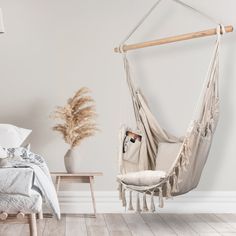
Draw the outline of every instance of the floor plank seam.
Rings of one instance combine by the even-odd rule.
[[[132,236],[134,236],[128,224],[123,216],[123,214],[121,214],[123,221],[126,225],[129,230],[129,232],[130,232]]]
[[[24,225],[23,225],[20,232],[20,235],[24,235]]]
[[[131,235],[132,236],[134,236],[128,225],[123,216],[123,214],[121,214],[122,219],[124,223],[127,227],[128,228]]]
[[[221,234],[219,235],[223,235],[218,231],[210,224],[209,223],[209,222],[204,220],[199,214],[195,214],[196,216],[197,217],[208,225],[214,230],[217,232],[215,233]]]
[[[142,213],[138,213],[142,219],[145,224],[149,229],[153,235],[154,236],[155,236],[155,233],[153,231],[144,219],[143,220]]]
[[[85,218],[84,222],[85,222],[86,233],[88,236],[88,231],[89,233],[88,228],[87,221],[86,220],[85,215],[82,216]]]
[[[170,226],[161,216],[161,214],[158,214],[162,221],[171,228],[174,233],[178,236],[178,233],[173,229],[174,228]]]
[[[106,220],[106,216],[105,218],[103,213],[102,215],[103,219],[105,223],[109,236],[111,235],[111,233]]]
[[[155,232],[153,232],[152,228],[150,226],[145,220],[143,217],[143,214],[139,214],[141,215],[141,217],[147,226],[150,230],[154,236],[155,236]]]
[[[44,226],[42,232],[42,236],[44,236],[44,234],[46,226],[46,220],[44,220]]]
[[[42,235],[44,236],[45,234],[45,233],[47,222],[48,219],[46,219],[45,222],[45,224]]]
[[[129,225],[126,221],[122,213],[121,215],[123,220],[127,226],[129,230],[129,232],[130,232],[132,236],[135,236],[132,231],[130,227],[129,226]]]
[[[109,214],[98,214],[96,218],[87,218],[85,214],[77,216],[72,216],[69,214],[63,215],[60,221],[53,219],[49,219],[37,220],[37,228],[38,236],[102,236],[139,236],[143,235],[148,236],[166,236],[164,235],[173,236],[204,236],[221,236],[231,236],[236,235],[236,215],[234,214],[213,213],[205,214],[165,214],[155,213],[151,214],[147,213],[142,213],[120,214],[111,213]],[[0,228],[0,235],[3,236],[7,235],[22,236],[29,235],[29,228],[28,224],[2,224]]]
[[[223,220],[218,218],[215,214],[211,213],[213,214],[208,214],[212,216],[212,215],[216,217],[220,222],[221,223],[223,223],[227,225],[231,228],[234,228],[229,224],[228,223],[228,222],[223,221]],[[222,235],[227,234],[229,234],[236,233],[236,231],[230,232],[221,232],[217,230],[217,229],[212,226],[218,234]],[[199,216],[201,220],[207,223],[207,224],[211,226],[209,223],[210,222],[205,221],[204,218],[203,218],[200,216]]]
[[[225,223],[233,229],[234,229],[234,232],[231,233],[236,233],[236,228],[230,224],[230,223],[221,218],[216,215],[218,214],[213,214],[214,216],[222,222]]]
[[[220,234],[213,226],[209,224],[210,223],[206,221],[196,214],[194,214],[194,215],[203,221],[217,233]]]
[[[86,231],[86,235],[88,235],[88,228],[86,222],[85,215],[83,215],[84,219],[85,227]]]
[[[64,235],[67,236],[67,216],[69,215],[65,215],[65,226]],[[69,236],[69,235],[68,234],[68,236]]]
[[[141,215],[141,214],[136,212],[135,214],[139,216],[142,220],[144,224],[153,236],[154,236],[156,235],[152,232],[154,231],[150,231],[150,227],[149,226],[143,219]],[[131,228],[130,227],[128,223],[125,219],[125,217],[123,217],[124,219],[128,226],[129,230],[131,233],[131,234],[135,236],[137,234],[134,235]],[[123,216],[123,214],[121,215]]]
[[[179,235],[177,231],[176,233],[176,231],[170,224],[169,225],[167,221],[166,223],[166,221],[161,215],[163,214],[158,214],[165,224],[168,225],[177,236]]]
[[[188,224],[190,223],[185,220],[186,219],[181,219],[195,232],[195,233],[199,235],[201,234],[195,230],[191,225],[192,224]]]

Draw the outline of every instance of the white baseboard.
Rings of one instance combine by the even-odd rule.
[[[156,205],[156,211],[159,213],[236,213],[236,191],[194,191],[181,196],[175,197],[172,199],[165,200],[165,204],[164,208],[158,208],[158,198],[155,199]],[[91,196],[89,191],[82,191],[78,192],[70,191],[60,191],[59,194],[59,200],[61,208],[61,213],[72,213],[76,214],[81,213],[89,213],[93,211],[92,205]],[[95,191],[95,196],[97,208],[97,213],[126,213],[125,209],[121,205],[121,203],[118,197],[118,192],[114,191]]]

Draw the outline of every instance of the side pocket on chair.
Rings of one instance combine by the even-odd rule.
[[[132,163],[138,163],[139,159],[140,150],[141,146],[141,136],[137,134],[133,133],[129,131],[128,130],[124,139],[123,146],[123,160],[128,161]]]

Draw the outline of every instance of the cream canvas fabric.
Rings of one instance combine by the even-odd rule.
[[[131,96],[138,130],[142,137],[139,152],[132,152],[132,160],[138,160],[138,163],[128,161],[129,157],[123,155],[122,151],[124,139],[126,138],[126,133],[127,127],[123,126],[120,133],[120,151],[119,157],[120,175],[118,179],[120,195],[124,206],[126,205],[125,190],[136,191],[139,193],[155,195],[159,196],[161,208],[163,205],[163,196],[168,197],[183,194],[191,190],[196,187],[200,179],[201,174],[209,153],[214,132],[218,121],[219,111],[219,96],[218,89],[219,67],[219,51],[222,26],[217,27],[217,38],[209,68],[197,108],[195,116],[193,120],[191,120],[185,137],[175,137],[161,127],[153,115],[141,90],[136,88],[134,81],[130,76],[129,62],[126,54],[123,54],[124,64],[127,82]],[[143,171],[147,170],[156,171],[166,171],[166,177],[157,181],[154,185],[148,172],[142,172],[141,176],[145,179],[150,178],[151,186],[143,185],[145,181],[141,181],[139,176],[135,175],[136,180],[134,182],[134,176],[125,175],[125,179],[121,175],[131,172]],[[138,178],[139,185],[136,184]]]
[[[139,155],[141,146],[141,141],[137,140],[133,141],[132,140],[130,137],[126,136],[125,140],[124,138],[123,149],[123,159],[129,162],[136,163],[138,163],[139,159]]]
[[[165,171],[168,173],[173,167],[173,163],[174,165],[175,161],[179,154],[182,143],[181,142],[173,143],[160,142],[159,144],[158,142],[158,149],[156,159],[156,168],[154,169],[161,171]]]

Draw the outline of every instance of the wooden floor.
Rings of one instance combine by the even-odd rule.
[[[51,218],[45,219],[38,222],[38,236],[83,236],[88,235],[101,236],[105,235],[116,236],[151,236],[155,235],[166,236],[180,235],[189,236],[195,235],[208,236],[216,236],[220,235],[227,236],[231,236],[236,235],[236,214],[140,214],[99,214],[96,218],[92,218],[85,215],[78,216],[68,215],[64,215],[61,221],[57,221]],[[15,224],[0,224],[0,236],[25,236],[29,235],[29,230],[27,225]]]

